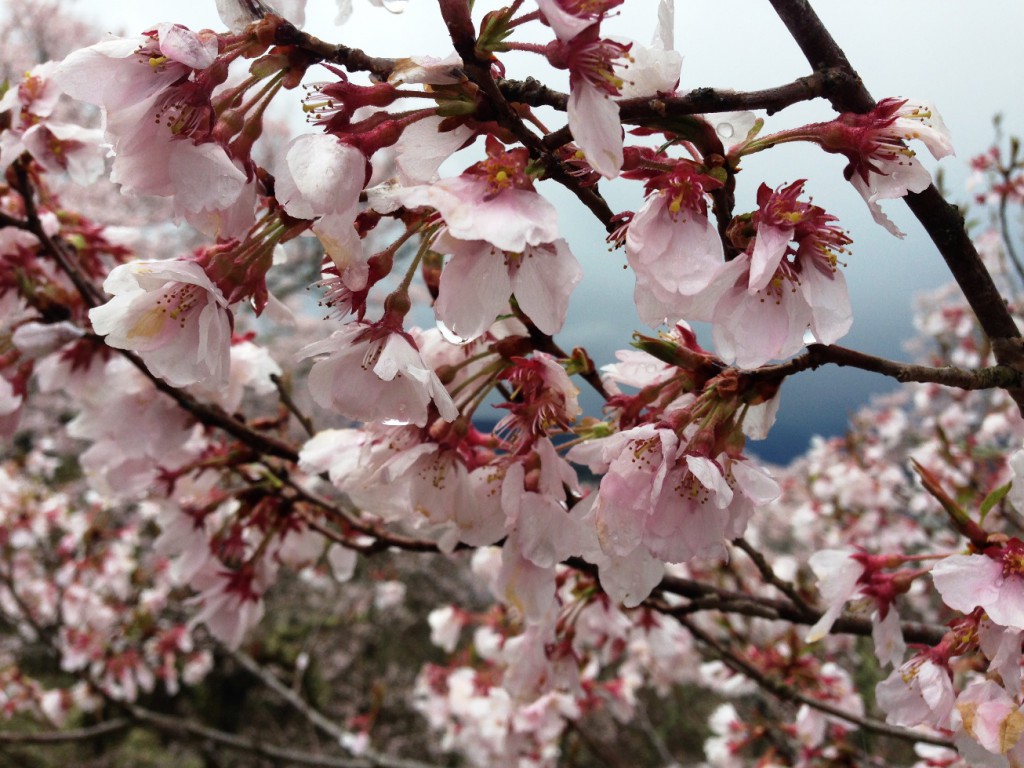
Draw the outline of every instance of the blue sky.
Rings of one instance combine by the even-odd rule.
[[[952,0],[819,0],[813,3],[876,99],[897,95],[935,102],[952,133],[958,157],[942,161],[948,186],[958,200],[965,200],[966,162],[990,145],[993,113],[1004,112],[1007,131],[1024,131],[1024,106],[1019,97],[1019,74],[1024,71],[1024,49],[1013,36],[1024,27],[1024,3],[984,2],[968,7]],[[908,236],[899,241],[873,223],[861,198],[842,178],[843,159],[792,144],[750,159],[739,179],[737,211],[752,209],[754,192],[762,179],[772,187],[804,177],[816,203],[840,218],[855,241],[846,272],[854,311],[854,327],[841,344],[888,357],[905,357],[901,344],[912,335],[911,298],[914,293],[948,281],[939,256],[901,202],[890,202],[885,209]],[[808,66],[765,0],[676,0],[676,47],[684,56],[681,89],[709,86],[749,90],[775,86],[808,74]],[[580,208],[563,197],[562,227],[588,275],[574,295],[568,325],[559,338],[565,347],[584,345],[599,364],[612,361],[615,349],[627,346],[634,327],[642,330],[631,304],[633,285],[620,253],[608,254],[600,227]],[[781,460],[799,452],[813,433],[841,433],[849,413],[875,393],[892,389],[891,383],[875,375],[832,368],[796,377],[785,385],[780,420],[766,444],[751,446],[765,458]],[[345,27],[333,27],[334,0],[308,0],[308,29],[324,39],[355,45],[385,56],[448,52],[434,0],[412,0],[406,13],[396,17],[364,0],[353,0],[356,14]],[[111,3],[107,0],[77,0],[75,7],[110,31],[135,32],[160,21],[176,21],[194,27],[220,27],[213,0],[134,0],[130,3]],[[655,0],[626,0],[627,11],[606,28],[646,43],[653,32]],[[827,104],[818,100],[768,119],[767,131],[831,117]],[[619,183],[604,190],[616,210],[639,208],[638,187]],[[529,62],[510,57],[510,76],[526,75]]]

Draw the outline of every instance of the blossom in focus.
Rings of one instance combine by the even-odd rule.
[[[925,102],[916,103],[905,99],[888,98],[879,102],[874,109],[865,114],[845,113],[832,122],[818,127],[816,140],[827,151],[843,154],[849,161],[843,173],[866,201],[875,221],[900,238],[905,236],[882,211],[877,201],[903,197],[910,192],[922,192],[932,183],[931,176],[905,142],[914,139],[922,140],[934,158],[940,159],[954,153],[949,131],[934,106]]]
[[[558,0],[537,0],[545,19],[555,33],[557,39],[547,46],[547,57],[552,66],[569,70],[570,90],[567,111],[569,127],[575,141],[582,150],[589,165],[606,179],[618,176],[623,163],[623,137],[616,98],[653,95],[673,90],[677,84],[681,57],[671,49],[671,34],[661,22],[657,35],[658,44],[647,49],[600,36],[600,22],[612,8],[621,4],[621,0],[581,3]],[[669,5],[662,3],[658,13],[671,24],[671,14],[666,12]],[[635,46],[638,57],[631,55]]]
[[[215,135],[219,117],[213,105],[213,92],[227,77],[228,61],[218,59],[220,39],[209,30],[194,32],[180,25],[166,23],[140,37],[106,40],[71,54],[54,71],[54,80],[73,98],[102,107],[104,111],[104,131],[114,156],[109,177],[127,193],[172,197],[176,216],[222,237],[240,236],[254,220],[255,189],[244,167],[245,157],[234,157]]]
[[[861,598],[871,600],[876,607],[871,616],[876,656],[881,664],[899,664],[906,649],[898,614],[891,600],[895,591],[892,575],[880,573],[880,569],[888,564],[885,557],[874,557],[852,547],[815,551],[808,562],[818,581],[818,587],[827,605],[825,612],[805,637],[807,643],[817,642],[827,635],[848,602]]]
[[[275,189],[277,198],[288,214],[300,219],[317,219],[313,228],[346,285],[353,290],[362,289],[366,283],[368,268],[363,258],[362,245],[354,227],[359,195],[366,180],[367,160],[361,151],[328,134],[306,134],[293,139],[277,163]]]
[[[309,387],[314,399],[321,405],[351,418],[369,422],[387,421],[425,426],[428,419],[428,407],[432,401],[443,419],[453,421],[458,415],[457,408],[435,372],[424,363],[416,346],[405,334],[353,323],[324,340],[307,346],[299,353],[303,357],[319,357],[309,373]]]
[[[498,315],[509,311],[509,295],[514,294],[518,305],[542,332],[553,335],[561,330],[568,308],[569,295],[582,278],[583,270],[563,239],[537,245],[527,245],[521,253],[503,251],[483,240],[469,241],[456,239],[444,232],[433,242],[433,250],[453,256],[441,274],[439,294],[434,307],[438,317],[449,331],[465,341],[477,338],[491,326]]]
[[[838,255],[844,253],[850,239],[835,223],[836,219],[817,206],[798,200],[805,182],[799,181],[774,191],[762,183],[757,196],[759,208],[751,217],[750,223],[756,233],[746,250],[730,263],[741,274],[721,294],[712,312],[716,349],[723,358],[745,368],[757,367],[772,359],[785,358],[802,349],[808,330],[818,343],[831,344],[846,334],[852,323],[852,315],[845,278],[838,268]],[[732,273],[724,270],[722,279],[732,279]]]
[[[444,222],[450,237],[467,241],[486,241],[503,252],[522,253],[528,245],[551,243],[559,238],[557,209],[533,189],[533,180],[527,171],[528,154],[525,149],[505,150],[497,140],[489,139],[487,143],[487,159],[476,164],[458,177],[442,179],[432,184],[416,186],[398,190],[396,196],[402,204],[410,208],[425,206],[437,210]]]
[[[978,765],[1019,765],[1024,755],[1024,750],[1021,746],[1021,737],[1024,733],[1024,714],[1018,701],[997,683],[991,680],[983,680],[968,685],[956,699],[956,710],[962,724],[955,740],[963,757]],[[1008,757],[1010,762],[995,762],[997,755]],[[989,754],[975,754],[979,746]]]
[[[949,556],[935,565],[931,572],[934,583],[946,605],[965,614],[980,606],[996,624],[1009,628],[1024,629],[1024,542],[1014,537],[1002,547],[993,547],[980,554]]]
[[[552,66],[570,70],[570,93],[567,107],[568,123],[574,139],[583,151],[590,166],[607,179],[618,176],[623,160],[622,128],[619,119],[619,107],[612,97],[618,97],[625,82],[616,70],[628,61],[631,45],[600,37],[600,21],[617,2],[602,2],[582,5],[551,0],[538,0],[538,6],[557,37],[548,47],[547,56]]]
[[[677,563],[696,557],[712,557],[724,550],[725,540],[740,537],[753,510],[778,497],[779,487],[769,474],[747,461],[722,454],[716,457],[700,455],[671,429],[645,424],[608,437],[583,443],[570,450],[568,459],[589,466],[592,471],[604,473],[591,510],[602,552],[614,558],[632,557],[640,549],[659,561]]]
[[[185,386],[199,382],[212,386],[225,386],[229,373],[232,318],[223,295],[197,263],[179,260],[136,261],[114,267],[104,283],[104,290],[114,296],[105,304],[90,310],[89,316],[96,333],[105,337],[109,346],[138,352],[152,372],[175,386]]]
[[[917,656],[896,669],[876,687],[876,696],[879,707],[886,713],[886,723],[910,727],[924,723],[941,728],[948,728],[955,703],[955,694],[948,669],[925,656]]]
[[[628,261],[636,276],[635,302],[641,319],[649,325],[654,326],[684,318],[695,321],[710,321],[718,297],[736,281],[740,266],[725,260],[721,238],[707,218],[706,193],[721,187],[721,182],[698,171],[692,162],[680,161],[669,171],[647,181],[648,194],[643,205],[626,228],[626,251]]]

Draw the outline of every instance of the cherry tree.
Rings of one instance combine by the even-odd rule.
[[[994,216],[971,236],[915,153],[949,157],[954,145],[935,105],[897,95],[876,100],[805,0],[768,0],[809,63],[806,77],[762,91],[680,90],[672,2],[539,0],[482,8],[463,0],[438,0],[454,51],[442,59],[400,50],[386,59],[303,32],[303,2],[218,0],[222,31],[163,23],[132,37],[113,37],[33,67],[0,97],[0,431],[11,440],[0,469],[0,704],[12,727],[0,730],[0,749],[94,745],[99,766],[125,734],[157,734],[184,758],[334,766],[497,765],[646,765],[1018,765],[1024,758],[1021,669],[1024,616],[1024,542],[1020,537],[1024,372],[1017,300],[1024,274],[1008,218],[1022,188],[1019,143],[1002,138],[974,163],[974,208]],[[844,270],[859,268],[854,236],[811,190],[815,179],[739,177],[746,158],[796,141],[845,159],[844,176],[882,229],[905,237],[885,212],[903,201],[923,225],[955,282],[919,301],[917,363],[887,360],[839,345],[853,323]],[[765,466],[747,444],[769,434],[787,378],[826,365],[862,368],[906,385],[857,414],[845,439],[819,440],[788,468]],[[549,190],[560,185],[629,266],[641,328],[613,362],[561,343],[574,288],[597,261],[574,253]],[[616,38],[608,28],[634,6],[658,25],[651,45]],[[513,52],[568,73],[568,93],[515,73]],[[223,716],[245,697],[286,710],[277,723]],[[281,129],[273,109],[300,91],[305,129]],[[821,101],[820,122],[786,126],[787,107]],[[614,210],[601,189],[633,183],[633,210]],[[121,222],[110,184],[146,205]],[[280,652],[283,619],[297,621],[301,641]],[[603,399],[601,413],[584,413],[581,386]],[[309,617],[341,615],[350,623],[329,632]],[[370,658],[384,637],[398,652],[389,663]],[[737,189],[747,189],[757,208],[737,211]],[[259,695],[224,694],[240,678]],[[327,669],[326,693],[308,688]]]

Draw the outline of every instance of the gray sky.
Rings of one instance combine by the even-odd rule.
[[[1014,37],[1024,26],[1024,3],[982,0],[970,4],[943,0],[818,0],[813,3],[876,99],[895,96],[928,100],[936,104],[952,134],[958,157],[942,161],[948,185],[957,200],[965,200],[966,162],[992,142],[991,116],[1003,111],[1008,132],[1024,132],[1024,105],[1019,96],[1019,76],[1024,70],[1024,49]],[[885,203],[885,210],[909,236],[896,240],[872,221],[860,196],[841,177],[844,160],[804,146],[786,146],[748,160],[739,179],[739,211],[752,209],[754,192],[762,179],[772,187],[804,177],[816,203],[840,218],[855,241],[846,272],[854,310],[854,329],[840,343],[876,354],[900,358],[902,341],[911,335],[910,306],[912,293],[948,281],[940,258],[900,201]],[[779,85],[809,73],[808,66],[765,0],[676,0],[676,48],[684,55],[681,89],[709,86],[749,90]],[[579,206],[563,205],[563,227],[588,276],[574,295],[568,325],[559,338],[565,346],[585,345],[599,365],[610,361],[614,349],[627,346],[633,328],[642,329],[632,308],[632,278],[623,271],[624,256],[607,252],[600,230]],[[779,425],[759,453],[781,459],[799,449],[814,431],[832,435],[841,431],[848,413],[874,393],[892,387],[877,376],[833,369],[800,376],[786,385]],[[345,27],[334,27],[335,0],[308,0],[307,29],[327,40],[354,45],[380,55],[443,54],[449,51],[433,0],[411,0],[407,12],[397,17],[362,0],[353,0],[355,15]],[[164,20],[196,27],[221,28],[213,0],[76,0],[76,7],[109,31],[135,33]],[[653,32],[656,0],[626,0],[626,11],[607,29],[646,43]],[[819,100],[767,119],[766,131],[830,118],[827,104]],[[620,185],[605,189],[615,209],[637,209],[640,204],[635,186]],[[509,76],[546,72],[526,69],[523,57],[509,57]]]

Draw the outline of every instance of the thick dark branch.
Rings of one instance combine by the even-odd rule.
[[[780,379],[798,372],[815,369],[828,364],[858,368],[890,377],[902,382],[934,383],[964,390],[976,390],[1000,388],[1009,389],[1020,388],[1024,383],[1024,372],[1005,365],[1000,365],[977,369],[964,369],[951,366],[933,367],[899,362],[870,355],[837,345],[812,344],[808,346],[807,352],[784,363],[762,367],[746,374],[755,378]]]
[[[151,372],[139,356],[128,350],[115,350],[123,355],[160,391],[166,394],[205,425],[219,428],[248,445],[254,451],[296,462],[299,455],[291,446],[273,437],[257,432],[216,406],[203,403],[182,390],[171,385]],[[45,250],[55,261],[72,282],[87,306],[93,307],[103,303],[105,298],[100,292],[77,267],[73,256],[59,240],[52,238],[44,231],[35,205],[32,185],[23,167],[19,165],[16,169],[21,194],[24,200],[27,218],[25,228],[37,237]]]
[[[950,740],[887,724],[877,720],[856,715],[811,697],[801,694],[789,686],[768,676],[720,643],[709,634],[688,619],[679,620],[694,637],[720,657],[723,662],[734,671],[753,681],[762,689],[782,700],[797,704],[803,704],[822,712],[854,724],[866,731],[910,742],[922,742],[953,749],[954,745]]]
[[[1020,341],[1021,335],[1002,297],[967,233],[959,210],[944,200],[935,185],[920,193],[910,193],[904,199],[930,236],[979,320],[982,328],[993,341],[993,348],[999,363],[1024,369],[1024,349]],[[869,112],[876,104],[843,52],[821,21],[807,0],[769,0],[816,73],[835,68],[849,74],[848,84],[830,91],[829,100],[838,112]],[[1024,391],[1011,388],[1010,392],[1019,406],[1024,407]]]
[[[218,406],[201,402],[191,395],[171,385],[150,371],[141,358],[131,352],[124,350],[116,350],[123,355],[145,376],[149,379],[156,389],[171,397],[176,403],[206,426],[219,428],[242,442],[253,451],[269,456],[274,456],[292,462],[298,462],[298,454],[293,447],[281,440],[254,430],[241,421],[228,414]]]
[[[765,110],[770,115],[796,103],[826,96],[831,91],[844,85],[849,76],[839,69],[828,69],[777,87],[746,92],[708,87],[696,88],[687,93],[668,96],[646,96],[618,100],[622,122],[634,123],[652,119],[676,116],[746,110]],[[567,110],[568,94],[549,88],[532,77],[525,80],[501,79],[496,82],[507,100],[535,107],[546,106],[563,112]]]
[[[342,45],[333,45],[298,29],[288,22],[282,22],[276,27],[274,41],[278,44],[298,47],[324,62],[339,65],[351,71],[367,71],[380,80],[386,80],[394,69],[398,61],[394,59],[370,56],[360,49]]]
[[[739,92],[727,89],[698,88],[684,94],[664,97],[638,97],[619,101],[620,115],[623,121],[628,123],[643,122],[653,118],[747,110],[765,110],[770,115],[796,103],[822,97],[845,82],[846,76],[841,70],[831,69],[800,78],[791,83],[759,91]]]
[[[20,225],[35,236],[53,259],[72,282],[87,307],[93,307],[104,302],[98,289],[74,266],[73,255],[69,253],[66,245],[58,239],[50,236],[43,226],[36,206],[34,192],[24,160],[15,164],[14,169],[17,180],[18,190],[22,197],[26,213],[26,221]]]

